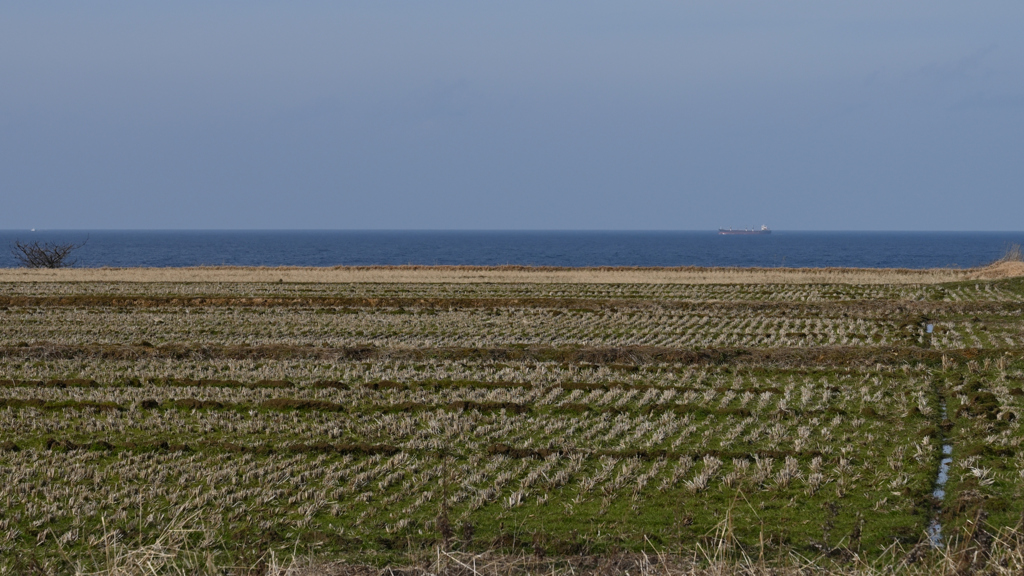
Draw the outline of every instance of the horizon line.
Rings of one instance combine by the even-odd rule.
[[[559,229],[555,228],[487,229],[460,228],[450,229],[409,228],[0,228],[0,233],[23,232],[204,232],[346,232],[429,233],[715,233],[724,228],[695,229],[624,229],[577,228]],[[1024,233],[1024,230],[953,230],[931,229],[773,229],[772,232],[795,233],[978,233],[1007,234]],[[731,228],[736,231],[744,228]]]

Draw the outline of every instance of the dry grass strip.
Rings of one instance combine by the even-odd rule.
[[[0,282],[220,282],[357,283],[518,283],[665,284],[926,284],[978,279],[994,279],[1024,275],[1024,262],[1000,262],[984,268],[964,269],[945,268],[920,270],[904,269],[829,268],[714,268],[688,267],[660,268],[618,267],[576,268],[509,266],[494,267],[452,266],[291,267],[228,267],[140,268],[0,269]]]

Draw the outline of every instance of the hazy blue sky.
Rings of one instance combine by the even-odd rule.
[[[170,228],[705,229],[766,223],[776,229],[1024,230],[1024,1],[931,0],[634,2],[472,1],[204,2],[3,2],[0,15],[0,228]]]

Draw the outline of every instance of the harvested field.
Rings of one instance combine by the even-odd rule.
[[[961,562],[949,555],[986,541],[992,559],[993,541],[1012,553],[1024,513],[1024,317],[1024,280],[966,279],[976,271],[884,271],[855,282],[755,284],[668,283],[667,278],[696,271],[571,271],[364,269],[342,271],[205,269],[197,270],[70,270],[53,282],[11,271],[0,272],[0,536],[0,573],[63,573],[111,566],[98,551],[150,545],[171,532],[182,550],[227,567],[298,556],[336,574],[402,564],[433,573],[478,559],[496,566],[610,570],[616,561],[648,573],[697,573],[714,565],[724,540],[737,567],[744,556],[787,567],[800,557],[839,573],[904,562]],[[247,284],[243,275],[286,272],[307,280]],[[944,457],[952,457],[941,495],[935,481]],[[492,274],[474,284],[466,274]]]

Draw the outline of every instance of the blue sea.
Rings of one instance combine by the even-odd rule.
[[[1024,244],[1024,232],[798,232],[776,231],[766,236],[720,236],[714,231],[73,231],[24,231],[0,230],[0,268],[17,266],[8,248],[15,240],[50,242],[87,242],[74,255],[78,267],[167,267],[212,265],[269,266],[398,265],[410,264],[433,265],[641,266],[837,267],[896,267],[900,268],[971,267],[987,264],[999,258],[1012,243]]]

